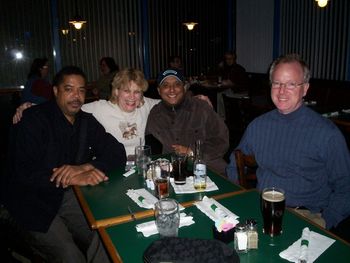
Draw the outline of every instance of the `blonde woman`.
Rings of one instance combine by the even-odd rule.
[[[135,147],[140,144],[140,139],[143,145],[146,124],[149,113],[152,107],[161,101],[144,97],[143,94],[148,88],[148,83],[142,72],[136,69],[129,68],[119,71],[114,78],[112,84],[111,96],[109,100],[100,100],[85,104],[82,106],[82,110],[86,112],[92,113],[95,118],[103,125],[107,132],[111,134],[120,142],[124,144],[127,155],[133,155]]]

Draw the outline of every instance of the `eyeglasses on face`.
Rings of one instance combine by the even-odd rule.
[[[282,87],[284,87],[289,90],[293,90],[300,86],[301,86],[306,83],[303,82],[301,83],[287,82],[289,83],[282,83],[280,82],[274,81],[272,82],[271,83],[271,88],[274,89],[278,89]]]

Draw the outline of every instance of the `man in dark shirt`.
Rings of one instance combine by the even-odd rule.
[[[54,78],[53,87],[56,100],[32,107],[24,112],[21,121],[13,127],[12,137],[9,146],[8,170],[3,185],[3,199],[5,206],[20,225],[29,230],[33,237],[32,247],[37,251],[49,262],[108,262],[108,258],[103,248],[96,232],[90,230],[73,192],[71,185],[96,185],[107,180],[106,172],[125,165],[126,159],[125,149],[115,138],[108,134],[93,116],[80,110],[85,98],[86,76],[79,68],[71,66],[62,69]]]

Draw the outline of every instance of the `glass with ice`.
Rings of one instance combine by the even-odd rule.
[[[165,198],[167,199],[162,199],[158,201],[155,205],[155,220],[158,231],[161,237],[175,237],[178,235],[179,221],[180,223],[179,207],[178,203],[175,199]]]

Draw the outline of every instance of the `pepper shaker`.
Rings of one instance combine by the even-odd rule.
[[[248,219],[247,221],[246,219],[247,237],[248,240],[247,245],[248,249],[258,249],[258,239],[257,224],[255,220],[253,219]]]

